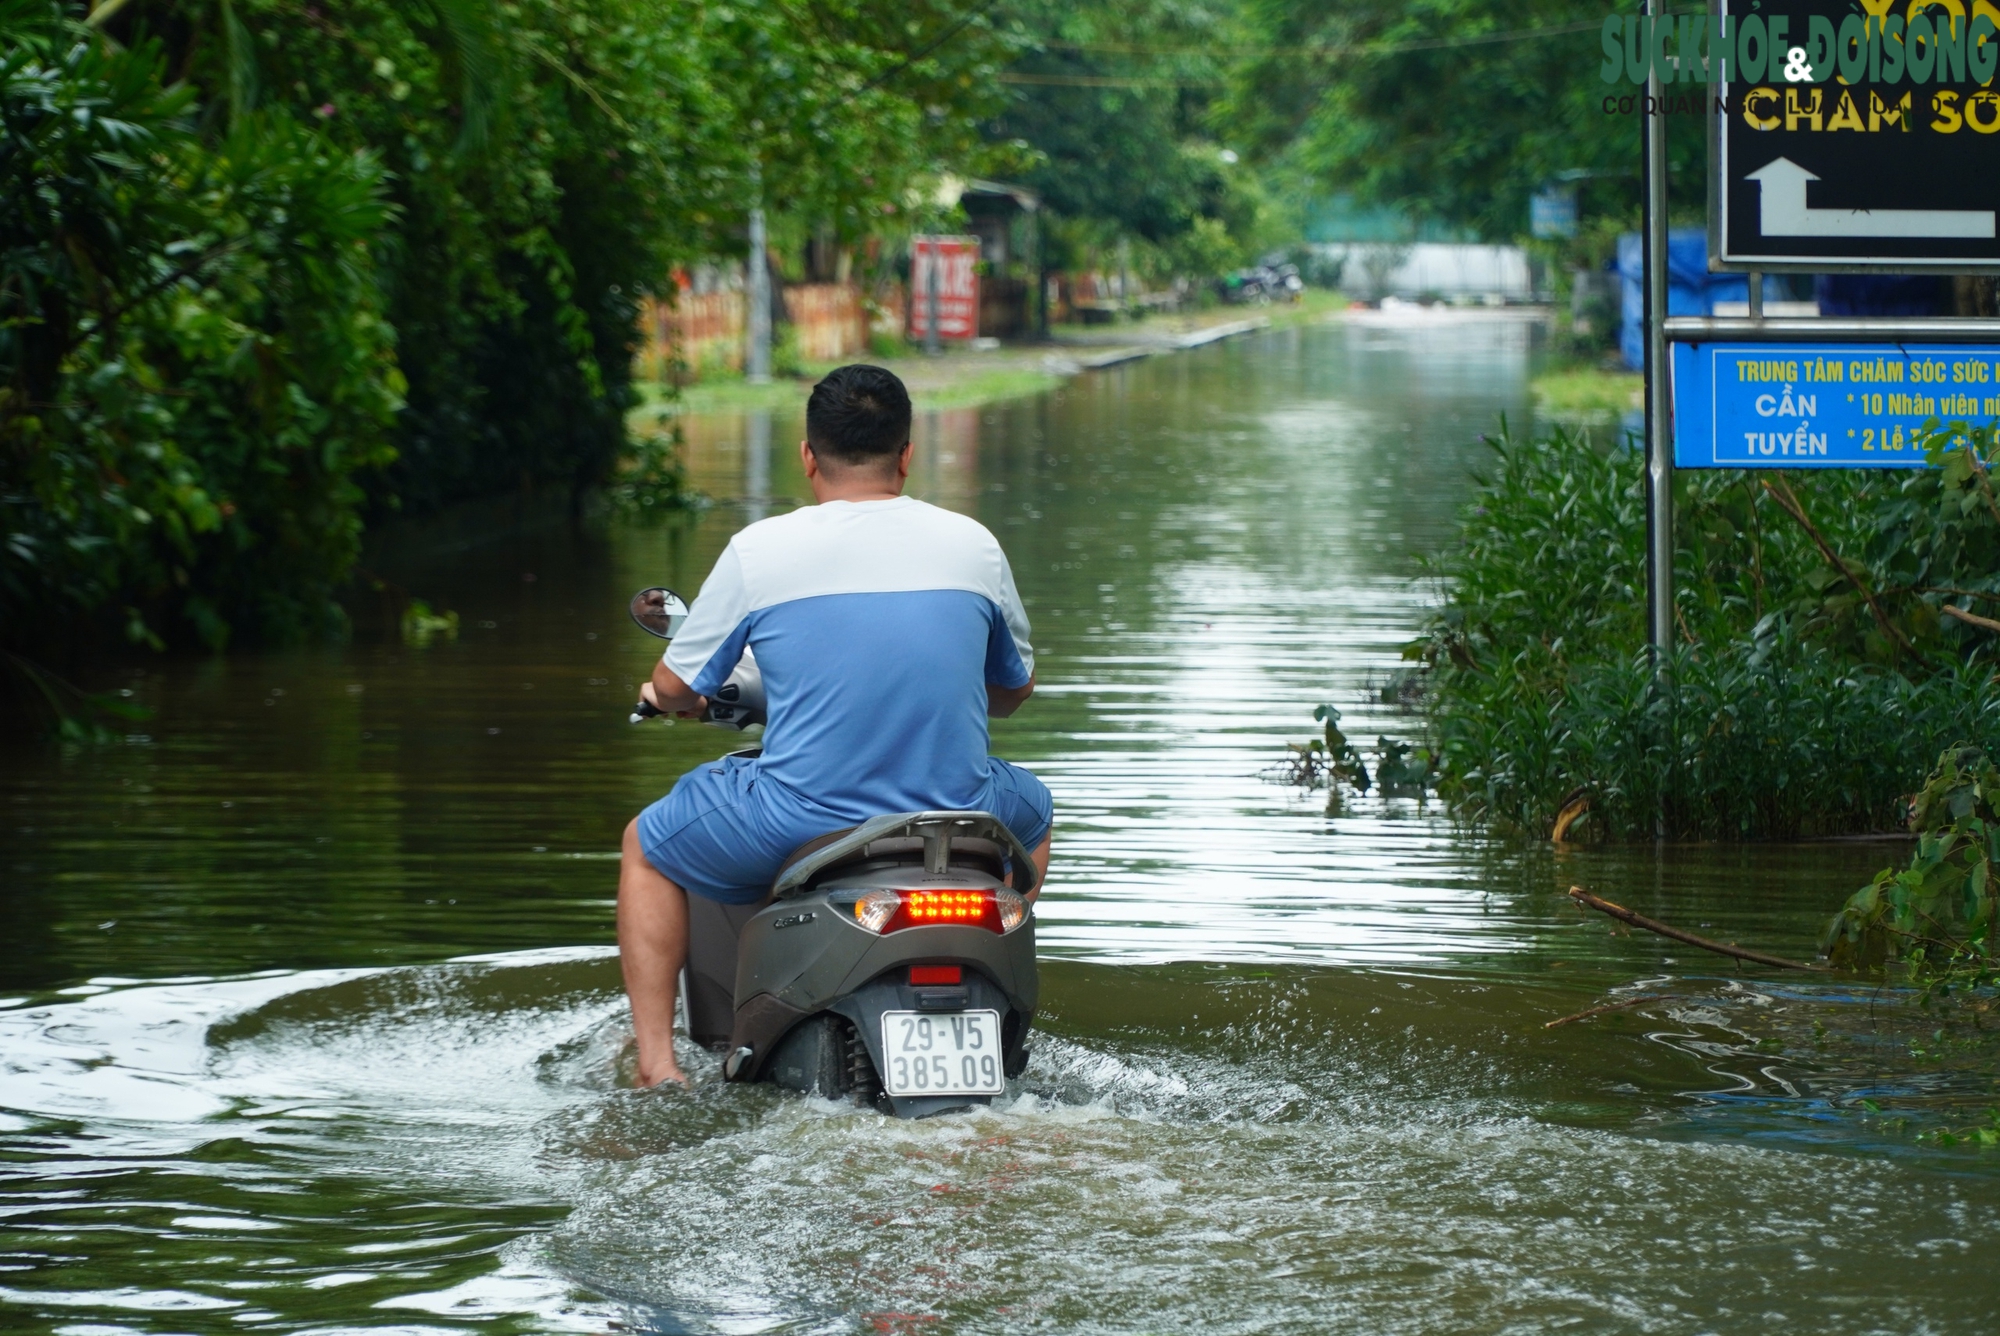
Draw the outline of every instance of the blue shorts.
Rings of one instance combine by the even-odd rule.
[[[727,756],[686,773],[667,796],[645,809],[637,819],[640,848],[651,865],[686,891],[725,904],[754,904],[765,899],[783,861],[806,841],[856,824],[777,782],[760,779],[753,758]],[[990,776],[986,798],[972,807],[993,813],[1032,851],[1048,835],[1052,821],[1052,798],[1046,786],[1029,771],[998,758],[990,758]]]

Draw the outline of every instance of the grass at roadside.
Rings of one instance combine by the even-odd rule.
[[[1267,307],[1217,307],[1218,312],[1227,312],[1223,319],[1239,319],[1261,314],[1268,317],[1272,328],[1286,328],[1317,323],[1335,318],[1350,307],[1354,299],[1344,292],[1320,288],[1308,288],[1296,303],[1274,305]]]
[[[1643,408],[1643,379],[1641,374],[1586,364],[1559,368],[1535,377],[1530,386],[1538,412],[1545,420],[1591,426],[1616,423],[1627,411]]]
[[[963,407],[1038,393],[1059,384],[1063,376],[1042,366],[1040,349],[1031,358],[1008,350],[997,353],[949,353],[935,360],[909,357],[853,359],[874,361],[899,375],[910,388],[913,405],[918,411]],[[816,380],[837,363],[811,364],[801,376],[776,378],[768,384],[752,385],[736,374],[707,379],[682,388],[677,395],[651,381],[640,385],[642,402],[635,412],[653,418],[678,413],[703,413],[801,409]]]
[[[1316,323],[1332,318],[1349,306],[1349,298],[1340,292],[1324,289],[1308,289],[1297,302],[1266,305],[1218,305],[1193,311],[1158,313],[1110,324],[1063,323],[1052,328],[1051,337],[1058,342],[1081,338],[1094,343],[1130,342],[1136,344],[1159,342],[1170,336],[1248,320],[1259,320],[1269,327],[1280,329]]]

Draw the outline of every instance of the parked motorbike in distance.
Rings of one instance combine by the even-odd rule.
[[[1262,264],[1237,270],[1218,280],[1220,294],[1225,302],[1243,305],[1267,305],[1275,301],[1293,303],[1302,299],[1305,285],[1297,266],[1290,263],[1275,265]]]
[[[780,1087],[868,1104],[894,1116],[912,1118],[989,1104],[1024,1070],[1039,991],[1031,897],[1039,875],[1029,852],[1003,822],[983,811],[886,813],[809,841],[785,860],[762,903],[730,906],[690,895],[688,956],[683,991],[690,1038],[722,1056],[727,1081],[770,1081]],[[687,614],[687,604],[670,590],[652,587],[633,596],[632,617],[647,633],[670,640]],[[720,718],[712,701],[704,721],[736,729],[763,722],[765,700],[754,665],[728,679],[739,690]],[[660,713],[642,700],[631,715],[635,724]]]

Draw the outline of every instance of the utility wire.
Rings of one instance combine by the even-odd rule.
[[[1171,56],[1274,56],[1293,55],[1321,57],[1360,55],[1386,55],[1417,51],[1502,43],[1595,31],[1602,26],[1601,18],[1554,26],[1452,37],[1417,39],[1395,42],[1368,42],[1280,47],[1212,45],[1199,47],[1181,47],[1120,43],[1091,43],[1050,40],[1041,44],[1048,49],[1093,53]]]
[[[1292,47],[1233,46],[1173,47],[1112,43],[1043,42],[1044,49],[1090,53],[1194,57],[1299,55],[1322,58],[1346,56],[1383,56],[1410,52],[1516,42],[1552,36],[1570,35],[1597,29],[1602,22],[1594,20],[1550,27],[1434,39]],[[1003,84],[1031,86],[1121,88],[1221,86],[1229,81],[1219,77],[1082,75],[1004,71],[996,77]]]
[[[1176,87],[1221,85],[1227,80],[1212,77],[1207,78],[1073,75],[1002,72],[996,76],[998,82],[1011,85],[1068,87]]]
[[[877,87],[933,53],[975,20],[984,16],[999,4],[1001,0],[986,0],[982,5],[968,11],[926,45],[868,81],[849,94],[849,99]]]

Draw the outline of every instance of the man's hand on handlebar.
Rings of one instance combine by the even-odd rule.
[[[641,686],[642,699],[662,713],[670,713],[682,718],[699,717],[708,707],[708,699],[692,691],[679,676],[666,667],[663,661],[655,665],[652,680]]]

